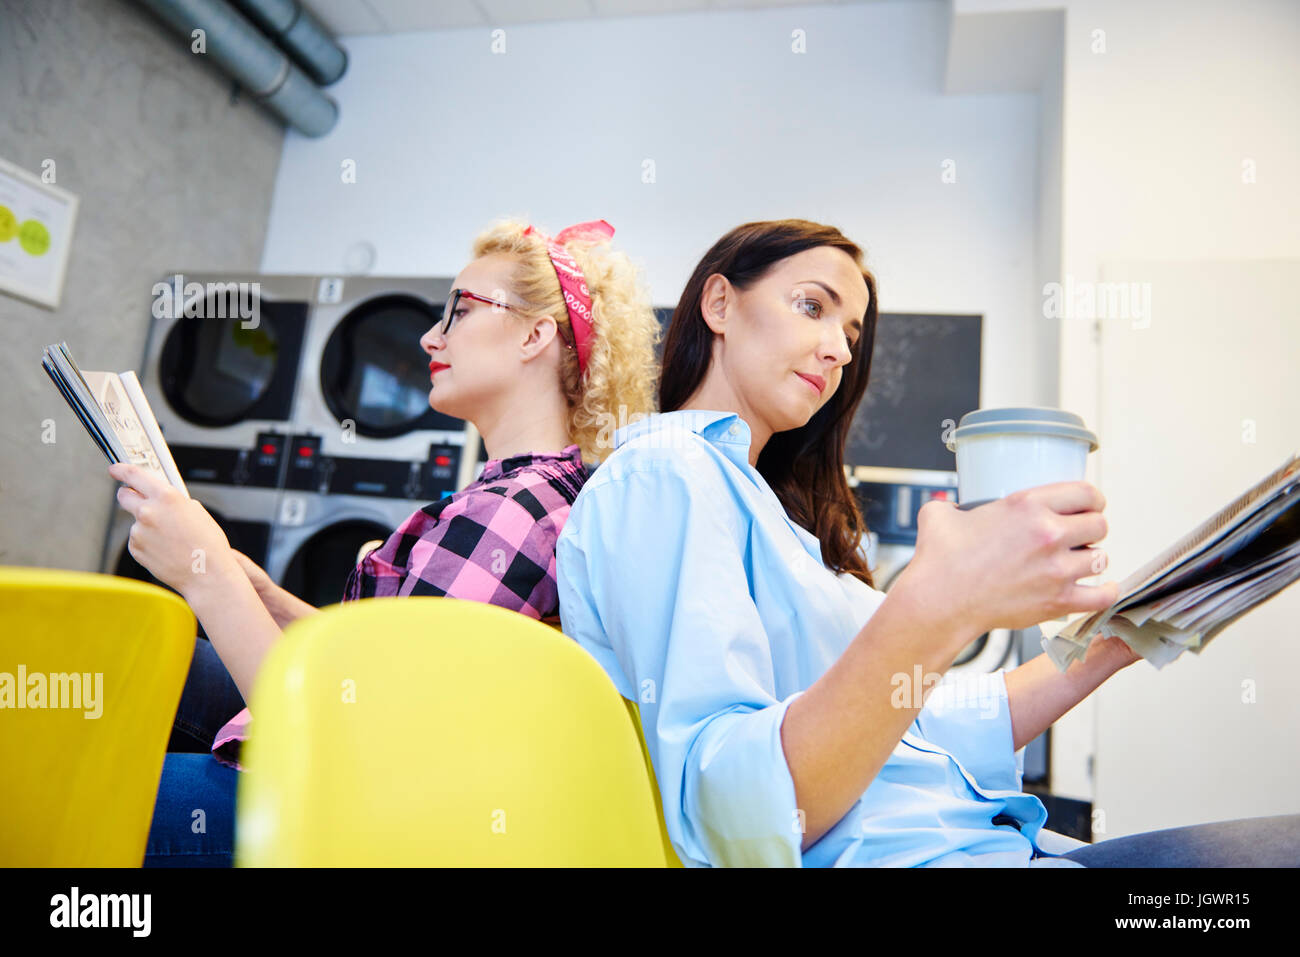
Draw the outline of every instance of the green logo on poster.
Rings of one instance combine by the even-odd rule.
[[[48,251],[50,244],[50,235],[45,226],[37,220],[30,219],[23,222],[18,229],[18,238],[21,248],[31,256],[42,256]]]

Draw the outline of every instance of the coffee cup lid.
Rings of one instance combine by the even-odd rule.
[[[1099,448],[1096,435],[1085,427],[1083,419],[1078,415],[1061,409],[1046,407],[1004,407],[974,410],[964,415],[946,444],[948,449],[955,452],[957,441],[979,435],[995,433],[1016,433],[1052,435],[1089,442],[1089,453]]]

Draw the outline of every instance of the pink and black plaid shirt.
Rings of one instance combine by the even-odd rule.
[[[575,443],[558,453],[527,454],[486,462],[480,477],[461,491],[416,511],[380,546],[368,552],[350,574],[341,602],[373,597],[421,595],[447,596],[499,605],[540,620],[558,614],[555,546],[572,504],[589,474]],[[238,743],[246,739],[250,716],[247,707],[220,729],[212,745],[213,755],[224,764],[237,767]]]

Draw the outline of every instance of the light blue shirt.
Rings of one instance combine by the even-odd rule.
[[[1042,828],[1048,815],[1039,798],[1022,792],[1023,750],[1015,753],[1003,671],[939,684],[876,777],[849,811],[809,849],[801,852],[802,820],[779,732],[786,710],[844,651],[886,596],[849,574],[836,575],[822,563],[819,540],[789,519],[772,489],[748,462],[751,432],[735,413],[691,410],[652,416],[618,430],[613,451],[583,486],[556,544],[562,630],[595,657],[623,696],[637,702],[662,797],[667,832],[686,866],[1082,866],[1058,857],[1034,857],[1035,851],[1061,853],[1083,844]],[[1001,813],[1015,818],[1021,827],[991,823]]]

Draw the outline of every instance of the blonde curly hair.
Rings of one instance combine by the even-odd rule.
[[[605,239],[598,242],[570,240],[563,244],[583,273],[592,301],[592,328],[585,380],[580,379],[576,349],[562,349],[560,384],[568,406],[568,432],[587,462],[600,462],[612,452],[613,431],[654,411],[658,372],[655,346],[662,333],[638,270],[625,253],[610,249]],[[517,260],[510,287],[521,303],[519,315],[529,321],[546,314],[553,317],[565,342],[575,342],[562,290],[544,240],[535,232],[525,236],[529,223],[514,218],[497,221],[477,236],[472,247],[473,258],[503,253]]]

